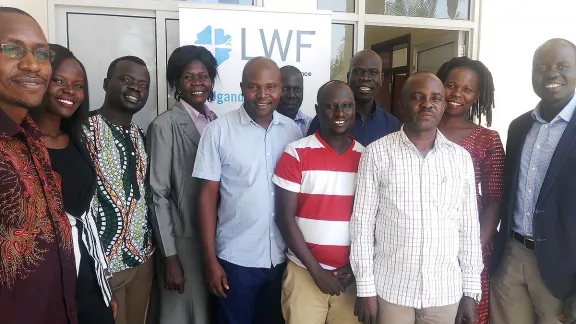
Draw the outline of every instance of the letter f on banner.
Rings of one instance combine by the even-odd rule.
[[[317,33],[314,31],[297,31],[297,56],[296,61],[299,62],[301,61],[301,49],[304,48],[311,48],[311,44],[302,44],[302,35],[314,35]]]

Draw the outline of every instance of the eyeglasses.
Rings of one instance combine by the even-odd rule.
[[[13,58],[20,59],[24,57],[28,51],[32,52],[37,61],[41,62],[48,61],[52,62],[55,57],[55,53],[51,50],[44,48],[39,48],[32,50],[19,45],[11,44],[0,44],[3,55],[9,57]]]

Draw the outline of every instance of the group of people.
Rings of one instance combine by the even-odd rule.
[[[131,120],[147,103],[151,80],[145,61],[130,55],[112,61],[102,86],[106,92],[103,106],[91,111],[84,65],[66,47],[48,43],[40,27],[30,15],[16,8],[0,6],[0,322],[10,324],[173,324],[299,324],[303,323],[426,324],[464,323],[523,324],[576,323],[576,263],[569,255],[576,247],[570,228],[576,225],[572,195],[576,190],[576,95],[576,45],[562,39],[550,39],[535,51],[533,63],[533,87],[541,102],[510,125],[506,155],[498,133],[477,124],[484,118],[490,127],[494,102],[494,83],[490,71],[479,61],[460,56],[444,63],[437,73],[417,72],[408,77],[401,93],[403,124],[374,101],[382,86],[382,60],[374,51],[362,50],[352,57],[347,82],[331,80],[318,89],[315,118],[300,111],[305,88],[301,71],[292,66],[278,67],[274,61],[258,56],[245,65],[240,86],[245,101],[238,109],[219,117],[209,107],[218,73],[217,60],[205,47],[189,45],[177,48],[168,59],[166,78],[178,102],[154,120],[146,133]]]

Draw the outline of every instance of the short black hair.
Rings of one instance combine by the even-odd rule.
[[[440,68],[437,73],[437,75],[444,84],[449,74],[453,69],[462,68],[473,71],[477,74],[478,82],[479,100],[475,102],[469,112],[469,119],[471,120],[476,116],[481,124],[482,116],[486,117],[487,126],[490,127],[492,123],[492,111],[495,107],[494,93],[495,89],[492,75],[488,68],[480,61],[471,59],[467,57],[457,57],[445,62]]]
[[[214,93],[213,89],[215,81],[218,76],[217,68],[218,64],[216,59],[210,51],[203,46],[187,45],[178,48],[172,53],[167,63],[166,78],[171,89],[175,91],[175,98],[179,101],[179,80],[186,67],[193,61],[199,61],[205,65],[212,83],[212,89],[208,99],[210,101],[214,101]]]
[[[122,61],[130,61],[137,64],[141,65],[147,68],[147,66],[145,62],[140,58],[135,56],[125,56],[118,58],[111,62],[107,71],[107,78],[109,79],[111,78],[113,74],[117,64]]]
[[[23,15],[31,18],[35,20],[30,14],[22,10],[17,8],[4,6],[0,6],[0,13],[11,13]]]
[[[328,87],[329,86],[333,84],[341,84],[345,86],[350,89],[350,87],[347,83],[340,80],[331,80],[327,82],[320,87],[317,94],[317,104],[319,104],[324,101],[325,97],[326,91]]]
[[[534,54],[535,57],[537,53],[538,53],[540,49],[546,45],[548,45],[551,43],[563,43],[569,46],[576,52],[576,45],[570,41],[562,38],[553,38],[548,40],[538,47]]]

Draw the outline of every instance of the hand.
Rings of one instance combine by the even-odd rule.
[[[207,263],[206,270],[206,277],[210,292],[215,295],[221,297],[226,297],[225,291],[229,289],[226,273],[225,272],[217,260]]]
[[[181,264],[177,255],[173,255],[165,258],[165,266],[164,287],[166,290],[177,291],[181,294],[184,292],[185,286],[185,279],[183,274],[183,270]]]
[[[320,267],[313,272],[311,274],[315,282],[318,287],[324,294],[328,294],[332,296],[339,296],[340,292],[344,292],[345,288],[341,284],[338,277],[334,276],[332,271],[326,270]]]
[[[569,296],[568,298],[564,300],[563,305],[562,314],[558,315],[558,320],[565,324],[576,324],[576,294]]]
[[[350,265],[349,264],[335,270],[333,270],[333,275],[338,278],[339,281],[341,285],[345,288],[349,286],[354,282],[355,278]]]
[[[114,294],[113,293],[110,303],[110,307],[111,307],[114,319],[115,320],[116,320],[118,312],[119,304],[118,300]]]
[[[459,306],[456,317],[455,324],[476,324],[478,320],[477,308],[477,304],[474,299],[470,297],[465,296],[461,298]]]
[[[358,322],[365,324],[376,324],[377,315],[378,309],[378,304],[377,295],[372,297],[357,297],[354,309],[354,315],[358,317]]]

